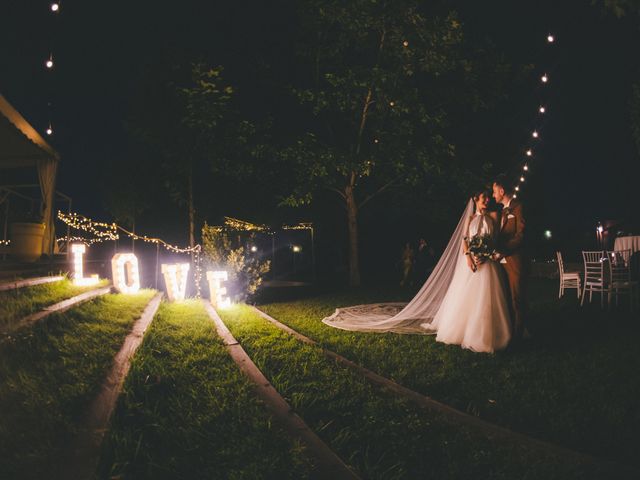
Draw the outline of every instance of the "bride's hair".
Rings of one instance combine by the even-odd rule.
[[[491,195],[490,191],[487,187],[483,186],[482,187],[478,187],[472,191],[473,209],[474,214],[476,210],[476,206],[475,203],[480,197],[484,193],[485,197],[491,199]]]

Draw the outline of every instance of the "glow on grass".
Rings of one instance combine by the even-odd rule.
[[[84,277],[83,266],[83,256],[86,251],[86,246],[83,244],[72,244],[71,249],[73,256],[74,268],[73,281],[74,285],[81,286],[88,286],[97,284],[99,281],[99,276],[94,274],[90,277]]]
[[[132,253],[117,253],[112,259],[112,271],[114,287],[119,292],[129,294],[137,293],[140,289],[140,278],[137,257]]]
[[[162,264],[161,268],[164,278],[167,291],[167,294],[169,301],[178,301],[185,300],[187,277],[190,266],[187,262],[182,264]]]
[[[226,287],[222,287],[222,282],[228,280],[228,273],[225,271],[207,271],[206,274],[209,285],[211,302],[215,308],[228,308],[232,305],[230,299],[226,297],[227,291]]]

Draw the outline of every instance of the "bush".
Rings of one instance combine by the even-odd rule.
[[[269,272],[271,261],[258,258],[247,251],[245,243],[247,238],[243,240],[240,234],[230,235],[228,231],[221,227],[210,226],[205,223],[202,230],[203,248],[204,261],[206,270],[214,269],[227,271],[229,276],[227,286],[230,295],[235,301],[248,299],[256,293],[263,281],[264,275]],[[253,238],[255,234],[250,234],[248,241]]]

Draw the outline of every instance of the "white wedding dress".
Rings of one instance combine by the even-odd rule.
[[[333,327],[352,331],[436,334],[436,341],[452,344],[458,344],[465,348],[479,352],[493,352],[503,348],[508,344],[511,335],[510,316],[501,268],[497,263],[489,261],[479,267],[475,273],[469,269],[462,248],[462,241],[466,236],[478,234],[497,235],[493,219],[487,215],[473,215],[473,201],[470,200],[446,248],[434,270],[418,293],[408,304],[388,303],[361,305],[337,309],[333,315],[324,319],[324,323]]]
[[[437,331],[436,341],[449,344],[456,344],[476,352],[492,352],[505,348],[508,344],[511,337],[510,317],[502,271],[500,265],[492,260],[479,265],[475,273],[467,266],[457,269],[444,299],[432,322],[424,325],[427,328]],[[496,232],[494,220],[486,214],[475,214],[469,225],[469,235],[489,235],[495,238]]]

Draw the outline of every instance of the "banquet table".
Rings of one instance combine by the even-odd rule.
[[[640,236],[625,236],[616,238],[614,244],[614,250],[617,251],[631,250],[632,254],[636,252],[640,251]]]

